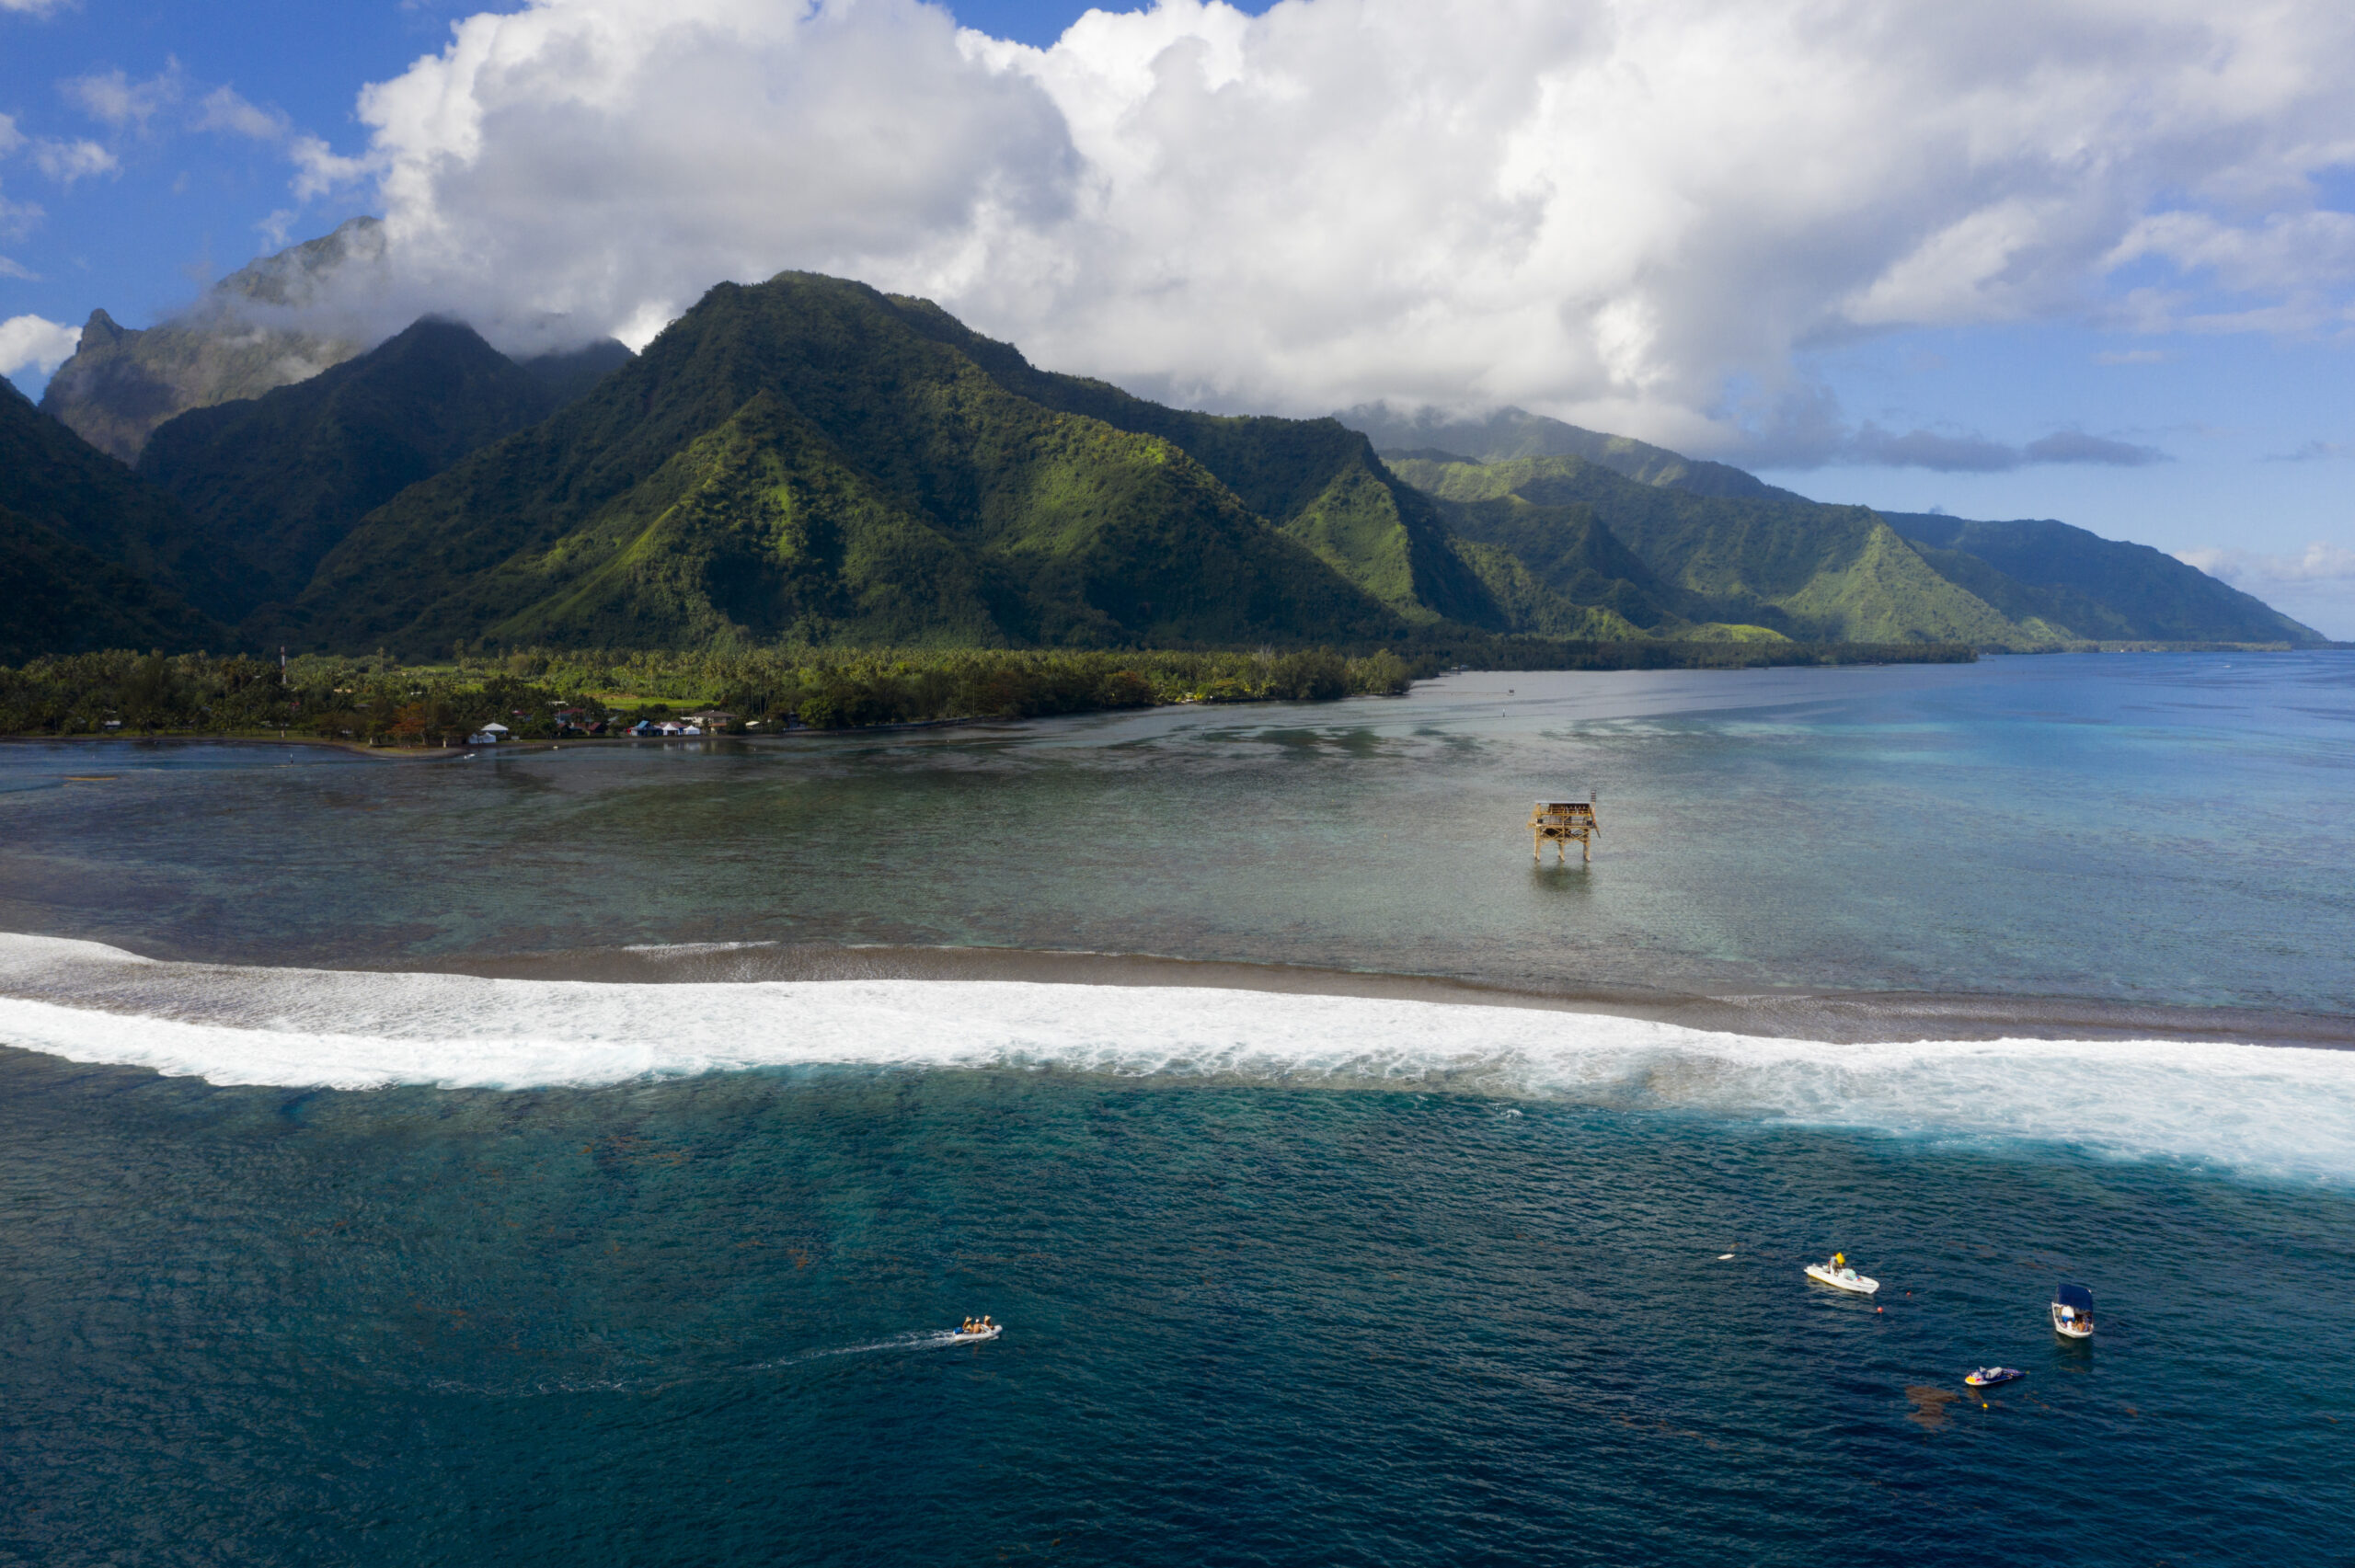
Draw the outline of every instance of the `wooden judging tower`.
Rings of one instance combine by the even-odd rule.
[[[1534,835],[1533,859],[1542,859],[1543,847],[1548,841],[1556,844],[1558,864],[1566,864],[1568,841],[1577,841],[1581,846],[1583,863],[1591,863],[1591,838],[1600,830],[1591,797],[1583,802],[1535,802],[1528,826]]]

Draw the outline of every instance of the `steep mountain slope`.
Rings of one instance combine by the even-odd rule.
[[[218,282],[190,309],[147,330],[125,329],[98,309],[88,319],[75,354],[61,366],[46,388],[40,407],[96,447],[127,463],[136,462],[155,429],[190,409],[251,396],[307,378],[360,352],[362,343],[292,326],[282,313],[310,303],[322,279],[350,267],[373,267],[384,255],[384,235],[378,219],[352,218],[330,234],[253,263]]]
[[[128,647],[178,652],[225,648],[231,637],[219,624],[136,573],[73,544],[6,508],[0,508],[0,665],[20,663],[38,657]]]
[[[240,618],[263,602],[300,593],[318,564],[364,514],[484,445],[545,418],[558,403],[548,381],[515,365],[462,324],[422,320],[374,349],[291,386],[184,413],[155,430],[139,461],[138,475],[174,495],[211,536],[236,540],[258,567],[224,612]]]
[[[1592,431],[1510,406],[1479,419],[1447,417],[1428,408],[1409,417],[1381,404],[1360,405],[1334,417],[1346,425],[1365,433],[1383,455],[1451,457],[1484,464],[1545,456],[1579,457],[1645,485],[1674,486],[1699,495],[1737,498],[1802,500],[1806,498],[1769,485],[1742,470],[1718,463],[1694,459],[1629,438]]]
[[[2013,623],[1980,598],[1943,578],[1870,510],[1799,501],[1723,498],[1633,480],[1578,457],[1534,457],[1480,464],[1400,458],[1392,464],[1400,476],[1451,505],[1457,527],[1467,532],[1498,526],[1482,516],[1511,518],[1522,533],[1562,533],[1600,523],[1678,598],[1651,597],[1657,610],[1691,619],[1762,625],[1792,636],[1867,641],[1967,641],[1984,646],[2028,647],[2051,643],[2050,629]]]
[[[2047,647],[2056,639],[2315,643],[2319,633],[2148,546],[2103,540],[2086,531],[2054,521],[1978,522],[1934,514],[1881,513],[1882,517],[1937,574],[2023,630],[2008,646]],[[1359,406],[1337,418],[1367,433],[1386,459],[1497,464],[1529,457],[1577,456],[1637,482],[1717,498],[1819,505],[1729,465],[1696,460],[1630,439],[1600,434],[1511,407],[1480,419],[1456,418],[1428,410],[1407,417],[1379,404]]]
[[[2326,642],[2321,634],[2273,610],[2263,602],[2149,546],[2104,539],[2085,530],[2054,521],[1974,521],[1935,514],[1883,513],[1885,520],[1942,573],[1994,603],[2009,593],[2018,604],[2085,638],[2173,641],[2285,642],[2304,647]],[[1993,571],[2016,587],[1993,585],[1986,592],[1972,584]]]
[[[0,383],[0,503],[20,521],[155,586],[154,613],[171,620],[190,608],[224,620],[231,618],[251,565],[233,544],[210,533],[167,496],[35,408],[12,384]],[[189,635],[219,648],[228,640],[219,625],[207,622]]]
[[[1706,608],[1695,597],[1663,580],[1597,520],[1591,505],[1545,506],[1510,493],[1472,500],[1447,503],[1447,519],[1460,539],[1507,556],[1524,567],[1535,580],[1566,602],[1606,609],[1642,632],[1671,635]]]
[[[0,377],[0,665],[41,656],[123,647],[177,651],[227,647],[230,634],[177,593],[80,540],[148,559],[173,555],[174,534],[188,526],[167,498],[148,491],[111,459],[98,453],[39,412],[12,383]]]
[[[1400,631],[1401,619],[1278,531],[1171,440],[1052,408],[1011,391],[955,343],[911,325],[912,308],[852,282],[790,273],[758,286],[722,285],[574,406],[407,490],[368,517],[322,564],[307,591],[271,624],[309,646],[437,649],[460,637],[663,646],[778,637],[1105,645],[1369,638]]]
[[[1351,582],[1411,623],[1448,621],[1501,630],[1511,621],[1472,564],[1450,545],[1445,527],[1427,498],[1396,479],[1376,456],[1368,439],[1337,420],[1217,416],[1152,404],[1100,381],[1037,370],[1012,346],[981,337],[927,300],[893,299],[911,326],[968,356],[1007,390],[1059,412],[1082,415],[1131,432],[1156,436],[1184,449],[1258,514],[1274,522]]]

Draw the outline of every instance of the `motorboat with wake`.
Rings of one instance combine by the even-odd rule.
[[[2082,1284],[2063,1283],[2059,1285],[2050,1309],[2054,1331],[2065,1338],[2080,1341],[2090,1339],[2095,1331],[2092,1297],[2089,1289]]]
[[[1995,1387],[2023,1378],[2026,1374],[2021,1369],[2001,1367],[1979,1368],[1965,1375],[1963,1381],[1969,1386],[1977,1389]]]
[[[966,1320],[956,1332],[948,1337],[951,1344],[979,1343],[993,1340],[1002,1333],[1004,1326],[985,1317]]]
[[[1879,1284],[1877,1280],[1859,1275],[1846,1261],[1844,1253],[1836,1253],[1826,1263],[1806,1265],[1805,1272],[1809,1278],[1844,1292],[1869,1296],[1877,1292]]]

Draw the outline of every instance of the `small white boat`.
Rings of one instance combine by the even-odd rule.
[[[994,1339],[1003,1332],[1003,1324],[993,1323],[980,1329],[957,1331],[949,1335],[949,1342],[954,1344],[977,1343]]]
[[[1850,1293],[1869,1296],[1878,1291],[1878,1281],[1860,1275],[1838,1254],[1827,1263],[1806,1265],[1805,1272],[1809,1278],[1834,1288]]]
[[[2088,1340],[2095,1332],[2093,1303],[2089,1289],[2082,1285],[2063,1283],[2059,1286],[2050,1309],[2052,1323],[2057,1333],[2074,1340]]]

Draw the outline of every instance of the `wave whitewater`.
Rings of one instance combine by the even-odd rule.
[[[978,980],[879,979],[629,984],[190,964],[152,960],[96,943],[0,933],[0,1043],[82,1062],[125,1065],[229,1084],[373,1089],[399,1084],[498,1089],[602,1084],[736,1070],[806,1066],[1052,1069],[1117,1075],[1315,1086],[1432,1089],[1956,1139],[2052,1142],[2127,1156],[2194,1160],[2257,1173],[2331,1180],[2355,1177],[2355,1051],[2181,1041],[1999,1039],[1846,1044],[1762,1037],[1609,1015],[1467,1004],[1211,989]]]

